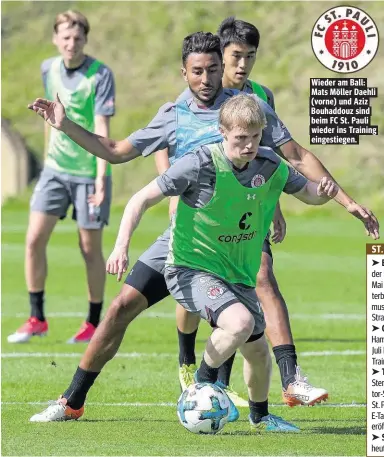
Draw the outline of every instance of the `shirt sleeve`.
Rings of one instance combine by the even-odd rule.
[[[40,69],[41,71],[41,75],[44,89],[46,97],[47,99],[47,79],[49,70],[51,66],[52,62],[54,58],[49,58],[51,59],[44,60],[41,65]]]
[[[115,84],[113,74],[111,70],[105,65],[101,65],[97,74],[97,78],[95,90],[95,115],[112,116],[115,114]]]
[[[186,88],[177,98],[175,103],[177,104],[181,102],[189,99],[193,97],[193,95],[189,88]]]
[[[168,137],[167,132],[168,124],[175,123],[175,113],[173,109],[174,105],[173,103],[167,103],[161,107],[156,115],[146,127],[131,134],[127,139],[134,147],[140,151],[143,156],[147,156],[156,151],[164,149],[168,147]]]
[[[157,182],[162,192],[166,196],[176,196],[181,195],[187,191],[190,191],[197,186],[200,167],[200,161],[198,156],[194,153],[189,153],[176,161],[173,165],[157,178]]]
[[[260,103],[266,117],[267,123],[266,127],[263,129],[261,143],[259,143],[263,146],[267,146],[273,149],[277,148],[283,144],[291,140],[292,138],[290,133],[283,123],[281,121],[273,109],[265,102],[256,96],[255,97],[259,103]]]
[[[297,170],[292,167],[288,165],[289,173],[289,175],[283,191],[288,194],[293,194],[300,191],[307,183],[308,179],[301,175]]]

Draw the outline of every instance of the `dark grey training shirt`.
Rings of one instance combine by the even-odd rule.
[[[206,147],[202,146],[193,153],[188,154],[180,158],[167,170],[157,178],[157,182],[164,195],[169,196],[173,196],[180,195],[184,202],[189,206],[197,208],[202,207],[208,203],[213,195],[216,179],[216,172],[210,150]],[[258,153],[255,159],[248,163],[248,165],[242,169],[238,169],[227,159],[239,183],[246,187],[257,187],[268,181],[275,171],[281,162],[281,158],[274,153],[272,149],[265,147],[259,147]],[[289,166],[289,176],[283,191],[288,194],[292,194],[301,190],[309,180]]]
[[[132,145],[141,152],[143,156],[148,156],[156,151],[168,148],[168,153],[169,157],[174,157],[176,149],[176,103],[167,103],[159,109],[157,114],[150,123],[146,127],[135,132],[127,138]],[[291,136],[288,130],[280,120],[275,112],[266,102],[255,96],[262,108],[265,114],[267,122],[267,126],[263,129],[261,144],[274,149],[291,140]],[[214,105],[208,108],[204,108],[198,107],[194,99],[190,98],[186,100],[189,108],[200,120],[212,121],[218,119],[219,111],[222,104],[229,98],[240,92],[229,89],[223,89],[219,94],[215,101]]]

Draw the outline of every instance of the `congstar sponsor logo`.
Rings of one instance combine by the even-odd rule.
[[[247,233],[243,233],[232,235],[220,235],[218,238],[219,241],[225,243],[239,243],[242,241],[248,241],[253,239],[256,235],[257,231],[255,229],[254,231]]]
[[[236,244],[242,242],[240,241],[245,241],[252,240],[255,236],[258,231],[254,230],[253,231],[245,233],[222,235],[219,236],[218,239],[220,242],[227,243],[234,243]],[[238,225],[241,230],[248,230],[251,228],[251,224],[246,219],[252,216],[252,212],[245,212],[241,217],[239,221]]]

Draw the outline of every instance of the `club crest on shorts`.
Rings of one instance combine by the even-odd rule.
[[[364,11],[358,8],[350,6],[339,6],[330,9],[323,13],[316,22],[312,30],[312,48],[315,55],[321,64],[332,71],[339,73],[351,73],[359,71],[368,65],[373,59],[377,51],[379,43],[379,37],[376,25],[372,18]]]
[[[265,184],[265,180],[264,176],[260,174],[257,174],[252,178],[251,183],[251,187],[253,188],[263,186],[261,185]]]
[[[224,293],[226,289],[223,287],[216,285],[212,285],[214,286],[210,286],[207,290],[207,296],[212,300],[216,299],[222,296]]]

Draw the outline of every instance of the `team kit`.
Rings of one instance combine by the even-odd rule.
[[[361,220],[367,233],[374,239],[379,238],[379,225],[373,213],[348,195],[316,156],[299,144],[276,114],[274,95],[269,88],[249,79],[261,38],[254,24],[232,17],[224,19],[216,33],[197,32],[185,37],[182,44],[181,69],[187,88],[174,101],[162,105],[149,124],[119,141],[109,139],[109,120],[114,115],[115,91],[113,73],[107,66],[84,53],[89,27],[87,18],[74,10],[57,15],[54,25],[54,41],[60,55],[42,63],[42,77],[47,96],[35,100],[27,107],[43,119],[50,130],[44,167],[31,201],[26,257],[27,285],[30,299],[31,315],[27,322],[7,339],[11,343],[26,342],[49,331],[44,313],[45,259],[33,241],[41,237],[47,241],[57,222],[65,216],[71,204],[81,240],[87,248],[82,248],[88,275],[89,302],[87,319],[70,343],[88,343],[70,384],[47,409],[30,417],[30,422],[43,422],[76,420],[83,416],[87,394],[105,366],[117,353],[128,326],[139,314],[171,295],[176,303],[176,320],[179,345],[179,380],[181,394],[177,404],[177,413],[181,424],[191,432],[213,434],[239,418],[239,407],[248,407],[249,428],[254,432],[301,433],[298,426],[270,412],[268,402],[272,368],[271,347],[280,373],[282,400],[290,407],[302,405],[312,406],[328,399],[328,389],[311,385],[300,367],[289,322],[288,309],[273,272],[272,242],[281,242],[285,235],[285,222],[279,204],[281,193],[288,194],[308,205],[323,205],[333,199],[353,217]],[[109,218],[113,165],[154,155],[159,175],[130,198],[124,210],[114,248],[106,263],[101,254],[101,233]],[[144,211],[169,197],[170,225],[128,271],[128,256],[131,237],[136,229],[140,235],[140,221]],[[230,388],[230,377],[237,350],[242,353],[248,398],[244,398]],[[106,273],[126,280],[101,319]],[[199,364],[195,352],[196,336],[201,318],[213,328]]]

